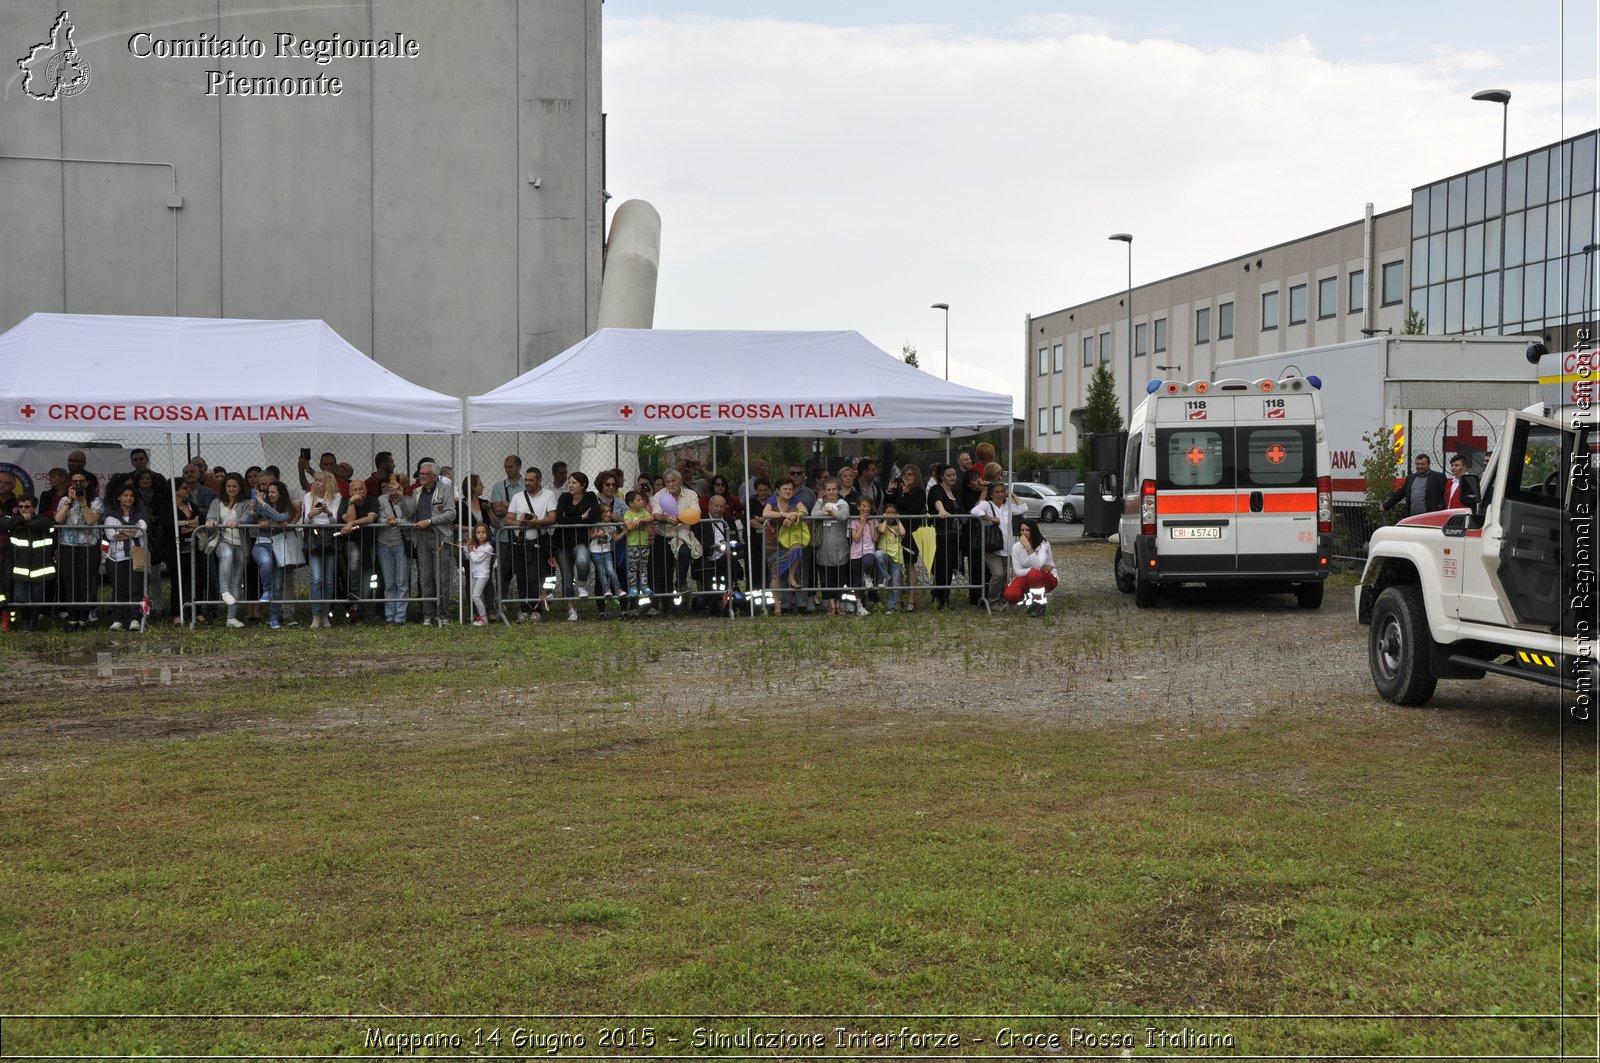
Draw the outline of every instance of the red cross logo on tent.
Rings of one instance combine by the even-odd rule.
[[[631,419],[635,411],[630,404],[625,403],[619,408],[619,412],[623,419]]]
[[[1268,461],[1275,465],[1283,463],[1287,456],[1286,450],[1280,445],[1273,445],[1267,450],[1265,455]]]
[[[18,411],[24,419],[31,421],[38,411],[30,402],[25,402]]]
[[[1195,445],[1188,449],[1186,453],[1186,458],[1189,463],[1196,466],[1201,465],[1204,461],[1206,457],[1206,452],[1202,447]]]

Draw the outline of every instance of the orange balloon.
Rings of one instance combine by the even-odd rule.
[[[680,522],[687,525],[696,525],[700,520],[702,515],[698,507],[689,507],[681,511],[679,515]]]

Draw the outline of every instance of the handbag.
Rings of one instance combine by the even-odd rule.
[[[807,520],[801,519],[786,527],[780,527],[778,533],[778,543],[780,547],[787,549],[809,546],[811,539],[811,530]]]
[[[192,532],[191,545],[194,551],[209,555],[214,554],[221,540],[221,530],[201,527]]]
[[[149,560],[148,551],[145,546],[134,543],[129,545],[129,559],[132,563],[133,572],[148,572],[149,568],[148,564]]]
[[[986,523],[983,543],[985,553],[1002,553],[1004,548],[1004,541],[1000,525]]]

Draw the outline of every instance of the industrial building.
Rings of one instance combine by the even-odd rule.
[[[9,69],[0,76],[0,245],[0,332],[35,312],[247,318],[320,318],[385,367],[421,385],[454,395],[482,393],[541,363],[594,331],[599,313],[605,217],[604,128],[601,107],[601,0],[371,0],[357,4],[266,6],[244,0],[79,0],[65,13],[55,0],[9,0],[0,10]]]
[[[1125,420],[1149,379],[1207,379],[1219,362],[1360,339],[1364,335],[1403,332],[1412,311],[1427,335],[1523,334],[1547,338],[1551,346],[1569,347],[1582,327],[1593,329],[1595,270],[1596,134],[1595,130],[1506,159],[1504,186],[1501,160],[1416,187],[1407,206],[1366,216],[1343,226],[1232,257],[1197,269],[1027,319],[1024,350],[1028,446],[1046,454],[1077,451],[1086,391],[1098,363],[1110,362]]]

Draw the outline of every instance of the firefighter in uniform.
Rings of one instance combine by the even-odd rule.
[[[2,606],[10,610],[10,628],[27,632],[38,632],[41,607],[36,603],[49,601],[47,584],[55,576],[54,555],[54,537],[50,517],[38,512],[37,501],[32,495],[23,495],[15,501],[11,514],[0,518],[0,531],[9,537],[5,558],[5,582],[9,582],[10,600]]]

